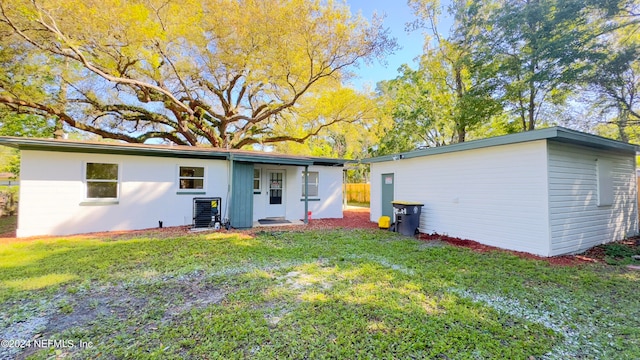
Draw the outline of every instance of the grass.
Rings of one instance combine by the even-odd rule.
[[[505,252],[475,253],[467,249],[419,241],[383,231],[336,230],[300,232],[263,232],[253,236],[219,233],[173,238],[101,238],[81,237],[10,241],[0,247],[0,338],[29,340],[38,334],[40,339],[66,339],[92,345],[67,348],[29,349],[23,354],[39,359],[65,355],[74,358],[399,358],[447,358],[451,359],[514,358],[636,358],[640,350],[640,300],[637,295],[640,274],[623,268],[597,264],[558,268],[543,261],[521,259]]]
[[[605,260],[608,264],[613,265],[637,265],[639,260],[634,260],[634,255],[640,255],[640,246],[635,246],[635,241],[627,241],[624,243],[615,243],[607,244],[600,246],[603,248],[605,256]]]

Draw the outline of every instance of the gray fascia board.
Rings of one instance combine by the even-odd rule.
[[[460,143],[432,148],[388,155],[366,159],[361,162],[366,163],[374,163],[427,156],[439,154],[470,150],[539,140],[550,140],[570,143],[597,148],[622,151],[635,153],[639,148],[634,145],[628,144],[594,135],[580,132],[559,127],[554,127],[537,130],[518,133]]]
[[[168,148],[155,148],[151,147],[147,148],[129,147],[116,144],[106,144],[65,142],[43,139],[15,138],[0,137],[0,145],[10,146],[22,150],[31,150],[82,153],[93,153],[144,156],[182,158],[213,159],[220,159],[224,160],[228,158],[228,153],[211,150],[185,150]]]
[[[345,161],[340,159],[324,158],[291,157],[258,153],[252,154],[243,153],[239,154],[227,151],[218,151],[211,149],[196,150],[195,148],[186,150],[168,147],[137,147],[114,143],[88,143],[42,139],[7,137],[0,137],[0,144],[22,150],[34,150],[83,153],[95,153],[162,157],[181,158],[214,159],[228,160],[231,156],[236,161],[280,165],[306,166],[313,165],[326,165],[331,166],[342,165]]]
[[[335,158],[330,158],[312,157],[311,160],[313,161],[313,165],[324,166],[337,166],[341,167],[345,166],[345,164],[352,162],[354,162],[354,160],[341,159]]]
[[[576,144],[600,149],[611,150],[615,150],[632,153],[636,153],[640,148],[636,145],[625,143],[591,134],[576,131],[564,128],[558,128],[558,133],[555,138],[551,138],[548,140],[555,141]]]
[[[308,165],[312,165],[313,161],[309,159],[298,159],[282,157],[270,156],[261,156],[258,154],[254,155],[238,154],[232,154],[232,158],[234,161],[243,162],[264,164],[285,165],[303,166]]]
[[[309,157],[291,157],[266,154],[257,153],[253,154],[234,154],[232,156],[234,161],[268,164],[284,165],[305,166],[317,165],[320,166],[343,166],[347,160],[331,158]]]

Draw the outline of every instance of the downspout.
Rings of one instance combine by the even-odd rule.
[[[347,179],[348,181],[347,175],[347,171],[346,167],[343,167],[343,176],[342,193],[343,197],[342,206],[343,212],[347,207]]]
[[[229,166],[228,185],[228,189],[226,207],[226,211],[227,219],[230,223],[231,219],[230,218],[230,212],[232,208],[231,203],[232,199],[233,181],[234,159],[234,158],[233,154],[229,154]]]
[[[308,224],[309,221],[308,216],[308,165],[305,165],[304,174],[304,186],[305,190],[304,203],[304,224]]]

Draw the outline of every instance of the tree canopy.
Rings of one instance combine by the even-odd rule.
[[[534,129],[540,126],[563,124],[593,131],[590,115],[599,107],[607,122],[619,128],[619,140],[628,141],[629,126],[637,122],[640,111],[639,64],[640,2],[636,0],[531,0],[523,1],[501,0],[453,1],[445,8],[453,22],[450,29],[442,29],[440,23],[443,7],[439,0],[407,0],[416,17],[407,27],[410,31],[421,30],[425,37],[424,50],[416,70],[407,65],[401,67],[396,78],[378,84],[379,93],[393,122],[373,153],[380,154],[448,144],[478,138]]]
[[[36,114],[61,121],[67,126],[106,137],[135,143],[155,139],[186,145],[209,144],[216,147],[240,148],[255,144],[270,144],[286,141],[303,142],[333,124],[358,119],[310,111],[308,106],[316,106],[318,98],[339,92],[343,80],[351,76],[350,69],[359,63],[383,57],[396,47],[379,19],[368,20],[352,14],[343,2],[312,0],[180,0],[49,0],[45,1],[5,0],[0,5],[0,68],[0,103],[12,112]]]

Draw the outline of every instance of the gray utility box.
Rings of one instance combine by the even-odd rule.
[[[417,234],[420,223],[421,210],[424,204],[414,202],[402,201],[391,201],[394,208],[395,224],[395,231],[407,236],[413,236]]]

